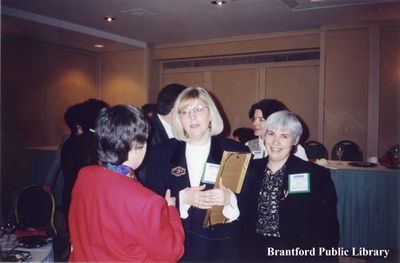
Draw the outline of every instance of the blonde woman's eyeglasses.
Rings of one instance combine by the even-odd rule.
[[[186,119],[190,117],[191,116],[199,116],[205,113],[205,111],[208,107],[205,105],[197,105],[190,109],[185,109],[178,111],[179,114],[182,119]]]

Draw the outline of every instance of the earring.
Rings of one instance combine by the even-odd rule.
[[[185,129],[184,131],[184,136],[185,138],[189,138],[189,136],[187,132],[186,131]]]
[[[208,127],[210,131],[212,127],[212,124],[210,120]]]

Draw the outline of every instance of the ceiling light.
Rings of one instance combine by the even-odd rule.
[[[97,48],[102,48],[105,46],[102,44],[95,44],[94,47]]]
[[[215,5],[221,6],[227,2],[223,0],[218,0],[210,2]]]
[[[110,16],[102,18],[108,22],[111,22],[115,20],[117,20],[113,17]]]

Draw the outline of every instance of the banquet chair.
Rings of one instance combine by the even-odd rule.
[[[15,206],[15,215],[18,228],[23,229],[27,229],[40,230],[45,231],[48,235],[53,236],[57,236],[57,230],[54,223],[55,209],[55,199],[52,193],[44,191],[41,186],[37,185],[29,185],[22,190],[18,195],[16,199]]]
[[[363,154],[360,147],[354,142],[347,140],[342,140],[335,144],[332,150],[331,154],[331,158],[332,160],[353,161],[363,161]]]
[[[394,168],[398,169],[400,165],[400,146],[398,143],[397,145],[393,145],[383,156],[379,158],[379,163],[386,166],[390,168]]]
[[[397,156],[397,159],[400,154],[400,146],[398,143],[397,145],[393,145],[389,150],[389,153],[394,156]]]
[[[307,141],[303,146],[306,152],[307,156],[310,160],[315,160],[324,158],[325,159],[329,159],[329,155],[327,150],[325,146],[321,143],[316,141]]]

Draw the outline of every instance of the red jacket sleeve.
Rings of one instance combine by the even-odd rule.
[[[157,261],[161,261],[176,262],[181,258],[184,252],[184,232],[179,214],[176,208],[172,206],[168,206],[165,200],[161,196],[154,195],[149,199],[139,217],[139,224],[143,230],[143,234],[138,236],[138,240],[146,251],[147,251],[152,260]]]

